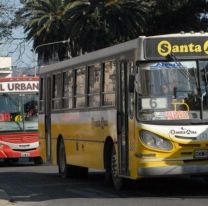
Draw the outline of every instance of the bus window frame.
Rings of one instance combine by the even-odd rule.
[[[96,62],[87,66],[87,89],[86,87],[87,91],[87,106],[90,108],[96,108],[101,106],[102,105],[101,102],[101,85],[102,85],[101,83],[103,78],[102,69],[102,63],[98,62]],[[99,81],[99,85],[97,86],[99,86],[98,91],[94,92],[95,91],[90,91],[90,69],[94,70],[96,69],[95,65],[98,65],[99,69],[100,77]],[[99,96],[98,98],[99,100],[98,105],[92,105],[91,107],[90,102],[90,97],[96,97],[94,96]]]
[[[62,105],[61,109],[73,109],[73,104],[74,92],[73,88],[75,87],[73,86],[74,80],[74,70],[70,68],[68,69],[66,69],[62,71],[62,98],[61,96],[62,100]],[[67,74],[70,72],[71,72],[72,78],[72,82],[69,81],[69,78],[68,80],[69,82],[67,91],[65,91],[64,87],[65,88],[64,74],[68,75]],[[64,101],[68,101],[68,105],[68,106],[65,107]],[[69,88],[71,85],[71,96],[69,95]],[[66,92],[68,93],[67,95],[64,93]],[[71,105],[70,107],[70,103],[69,101],[71,101]]]
[[[40,81],[40,85],[39,100],[39,104],[38,109],[39,107],[39,113],[44,112],[45,110],[45,76],[41,77],[40,76],[40,80],[39,83]]]
[[[51,110],[55,112],[62,111],[68,111],[79,110],[77,111],[92,109],[92,110],[97,109],[103,109],[111,107],[115,109],[117,102],[117,70],[118,62],[119,62],[116,58],[114,59],[107,59],[102,61],[94,62],[93,62],[89,64],[81,65],[69,68],[63,68],[62,70],[53,72],[49,75],[51,79]],[[100,75],[99,92],[95,94],[99,96],[100,101],[99,105],[95,106],[90,106],[89,103],[89,95],[92,93],[89,93],[89,67],[98,64],[100,68]],[[69,97],[68,96],[64,96],[64,73],[70,72],[68,71],[71,71],[73,76],[72,93],[71,97],[72,99],[72,107],[64,107],[64,99],[69,99]],[[115,82],[114,87],[115,87],[114,91],[106,92],[105,89],[105,64],[111,62],[114,64],[115,79],[114,82]],[[82,69],[86,72],[84,72],[85,78],[85,87],[84,92],[85,93],[76,95],[77,77],[77,71],[78,69]],[[59,88],[57,97],[54,97],[55,93],[54,88],[54,78],[59,75],[62,81],[58,81],[58,86]],[[114,100],[112,104],[105,104],[104,99],[105,94],[106,95],[114,95]],[[86,103],[82,106],[77,107],[76,105],[77,97],[81,97],[85,98],[84,102]],[[58,107],[54,108],[54,101],[58,101],[57,100],[59,101],[58,105],[60,106]],[[42,77],[46,82],[46,77],[42,75],[41,79]],[[44,112],[44,110],[43,110],[39,112]]]
[[[74,79],[74,96],[73,94],[74,100],[74,108],[76,109],[80,109],[84,108],[83,109],[87,107],[87,103],[86,99],[87,93],[86,95],[87,77],[87,67],[85,66],[80,66],[75,68],[74,69],[74,74],[75,72]],[[84,70],[85,81],[84,84],[84,90],[83,94],[78,94],[77,96],[77,70],[80,70],[78,69]],[[84,105],[81,106],[77,106],[77,98],[81,98],[79,97],[84,97]]]
[[[196,124],[197,123],[207,123],[207,119],[202,119],[194,121],[193,119],[191,120],[187,119],[169,120],[168,121],[164,120],[153,120],[155,121],[149,120],[141,120],[138,114],[139,110],[139,109],[141,106],[140,98],[138,93],[135,90],[135,116],[138,123],[152,124],[159,125],[163,124],[164,125],[173,125],[171,124],[178,125],[186,125],[192,123]],[[168,62],[172,60],[169,56],[168,58],[164,59],[160,59],[142,60],[136,61],[135,72],[135,74],[139,72],[140,68],[139,69],[140,64],[146,63],[161,62]],[[199,70],[199,66],[197,62],[202,61],[207,59],[189,58],[185,59],[180,57],[176,59],[178,60],[176,61],[196,61],[197,65],[197,70]],[[200,78],[199,80],[199,85],[200,83]]]
[[[103,76],[102,80],[103,82],[103,86],[101,94],[102,98],[102,106],[105,107],[116,107],[117,101],[117,86],[118,78],[117,80],[118,76],[117,74],[118,70],[117,68],[118,66],[118,62],[120,62],[116,59],[110,59],[103,62]],[[111,64],[115,64],[115,75],[114,73],[115,77],[115,83],[114,85],[115,89],[113,92],[113,90],[109,92],[106,92],[105,89],[105,64],[111,62],[113,63]],[[105,104],[105,97],[106,93],[108,95],[114,95],[114,101],[109,105],[110,104]]]
[[[52,95],[52,110],[59,110],[63,108],[62,105],[62,91],[63,83],[64,82],[60,81],[62,79],[63,73],[61,70],[60,72],[52,73],[51,78],[52,83],[51,87],[52,91],[50,92],[52,92],[51,97]],[[54,82],[56,83],[57,81],[57,96],[56,94]],[[56,79],[56,77],[57,77],[60,76],[59,82],[58,79]],[[56,100],[58,106],[55,106]],[[55,77],[55,80],[54,78]]]

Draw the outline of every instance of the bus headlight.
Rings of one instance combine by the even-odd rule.
[[[164,150],[168,151],[172,149],[173,147],[170,141],[160,137],[153,133],[146,131],[141,131],[140,139],[142,140],[142,141],[146,146],[162,150]]]

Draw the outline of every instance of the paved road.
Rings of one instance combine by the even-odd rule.
[[[70,179],[64,180],[57,176],[57,168],[49,165],[35,166],[31,164],[18,164],[9,166],[0,164],[0,198],[0,205],[27,206],[64,206],[68,205],[85,206],[100,206],[105,205],[124,206],[144,206],[148,205],[161,206],[166,205],[164,206],[178,205],[176,206],[208,205],[208,185],[200,178],[188,179],[190,178],[175,178],[145,179],[134,182],[127,182],[125,191],[117,192],[113,188],[105,186],[103,181],[104,175],[102,172],[91,171],[88,178],[82,179]],[[7,195],[10,201],[10,202],[3,201]],[[4,192],[5,197],[1,196]]]

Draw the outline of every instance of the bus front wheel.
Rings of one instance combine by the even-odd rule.
[[[123,188],[124,182],[123,178],[121,177],[119,177],[118,159],[117,156],[115,146],[112,146],[111,155],[111,171],[113,186],[114,186],[116,190],[121,190]]]
[[[66,160],[66,156],[65,147],[63,139],[61,139],[59,144],[58,151],[58,163],[59,175],[63,178],[67,178],[69,175],[69,166],[67,164]]]

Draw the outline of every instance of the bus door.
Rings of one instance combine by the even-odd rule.
[[[45,131],[46,145],[46,149],[47,161],[49,162],[51,159],[51,77],[46,77],[46,85],[45,94],[46,98],[45,105]]]
[[[118,73],[118,84],[117,89],[118,87],[117,94],[117,109],[118,113],[117,116],[117,123],[118,143],[118,153],[119,169],[120,175],[124,175],[124,176],[128,175],[128,147],[128,81],[127,62],[120,62],[119,61],[117,75]]]

